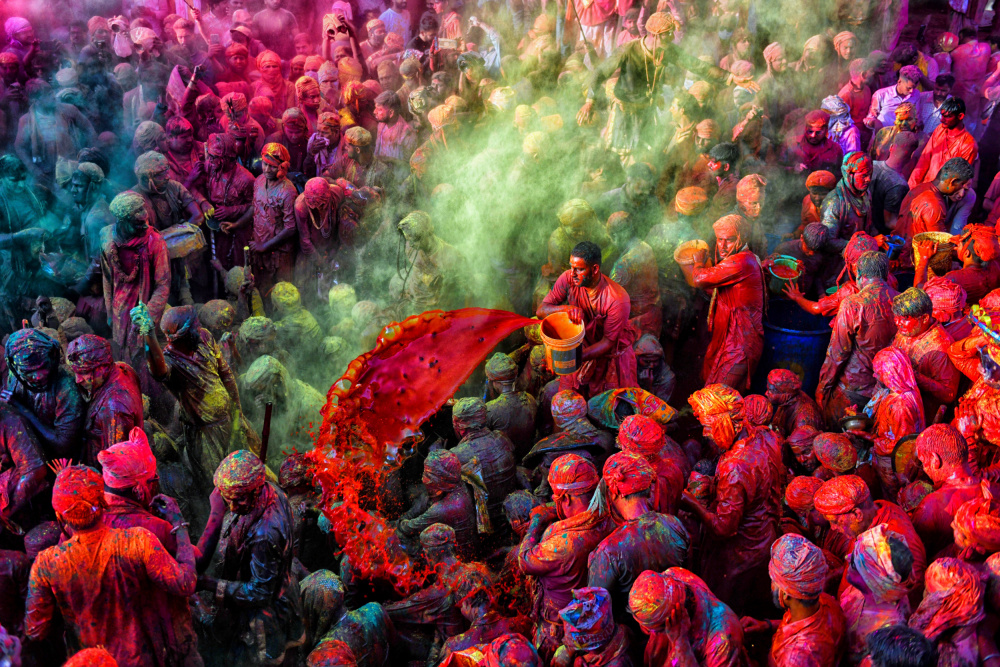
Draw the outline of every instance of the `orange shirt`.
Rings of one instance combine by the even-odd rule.
[[[963,128],[948,129],[942,124],[935,129],[921,154],[917,164],[909,179],[908,183],[911,189],[922,183],[932,181],[936,176],[945,162],[953,158],[960,157],[968,161],[970,165],[974,163],[978,155],[977,143],[970,133]]]

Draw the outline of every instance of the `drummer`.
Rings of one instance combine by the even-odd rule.
[[[585,333],[580,356],[581,365],[573,374],[560,376],[560,388],[576,390],[588,398],[611,389],[637,386],[636,358],[632,346],[639,334],[629,321],[630,301],[627,291],[601,272],[602,249],[594,243],[585,240],[573,247],[570,256],[570,268],[561,274],[536,312],[541,319],[558,312],[566,312],[573,323],[585,325]]]
[[[708,328],[712,335],[705,357],[703,372],[705,384],[724,384],[741,392],[749,391],[751,378],[763,351],[764,277],[758,257],[748,248],[749,225],[746,219],[734,213],[718,219],[713,226],[716,238],[716,261],[713,267],[708,265],[708,249],[698,250],[693,263],[680,263],[681,268],[689,285],[705,290],[712,295],[708,316]]]

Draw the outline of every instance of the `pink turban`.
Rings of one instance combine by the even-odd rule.
[[[550,468],[548,475],[548,481],[554,495],[568,494],[573,495],[583,495],[593,490],[598,484],[600,480],[597,470],[592,462],[576,454],[566,454],[555,459]]]
[[[604,465],[603,479],[609,490],[613,495],[626,496],[648,490],[655,483],[656,475],[652,467],[643,457],[626,452],[618,452],[609,458]]]
[[[932,301],[934,317],[940,322],[945,323],[952,321],[959,315],[964,312],[967,300],[967,294],[963,287],[947,278],[934,276],[928,279],[923,288]]]
[[[664,445],[665,440],[661,426],[651,419],[643,415],[629,415],[622,421],[617,438],[618,445],[623,451],[646,457],[658,454]]]
[[[134,487],[153,477],[157,471],[156,460],[149,446],[146,435],[141,428],[136,427],[130,432],[129,440],[115,444],[105,450],[98,453],[98,459],[103,469],[103,478],[105,486],[115,489],[126,489]]]
[[[824,588],[829,571],[829,567],[822,550],[804,537],[794,534],[785,534],[772,544],[768,569],[771,580],[784,593],[797,600],[811,600],[819,597]]]
[[[976,625],[985,618],[984,607],[985,585],[979,572],[973,565],[954,558],[939,558],[929,565],[925,573],[925,585],[924,598],[909,620],[909,626],[919,631],[932,641],[936,641],[944,632]]]

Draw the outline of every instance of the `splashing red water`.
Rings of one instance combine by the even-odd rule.
[[[452,396],[483,359],[511,332],[533,321],[506,311],[470,308],[453,311],[429,311],[386,326],[373,349],[354,360],[328,393],[315,449],[307,455],[323,494],[322,510],[333,527],[334,536],[362,577],[389,581],[403,595],[421,586],[430,572],[415,565],[405,554],[390,524],[367,509],[374,507],[374,491],[379,488],[400,445],[420,436],[420,426]]]

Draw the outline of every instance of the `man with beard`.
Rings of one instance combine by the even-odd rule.
[[[8,405],[34,429],[47,459],[66,457],[79,460],[81,451],[78,436],[84,417],[83,402],[71,375],[60,363],[60,343],[39,330],[29,328],[19,330],[10,335],[5,345],[8,376],[4,389],[0,394],[0,400]]]
[[[289,154],[288,163],[289,161],[288,173],[298,182],[314,175],[315,162],[311,159],[307,149],[309,135],[308,124],[305,114],[297,107],[289,107],[281,116],[280,130],[267,137],[266,141],[284,146]]]
[[[215,642],[203,650],[208,664],[261,665],[280,664],[282,657],[304,642],[299,583],[292,570],[293,524],[289,503],[283,491],[266,479],[264,466],[254,453],[241,449],[227,456],[218,466],[213,478],[215,489],[212,494],[212,520],[198,544],[204,554],[215,554],[217,544],[222,555],[218,579],[203,575],[198,579],[198,589],[214,594],[218,610],[211,627]],[[228,512],[232,517],[222,534],[222,517]],[[249,633],[250,644],[242,638]]]
[[[970,164],[974,164],[978,156],[978,145],[971,133],[964,128],[965,104],[961,98],[951,97],[943,102],[940,107],[941,124],[931,133],[929,140],[923,148],[916,165],[908,180],[911,189],[922,183],[933,180],[946,162],[954,158],[963,158]]]
[[[409,159],[417,145],[417,134],[401,115],[401,107],[399,97],[394,90],[386,90],[375,99],[375,116],[379,123],[373,156],[391,166],[397,181],[402,181],[409,168]]]
[[[708,532],[702,563],[702,570],[712,591],[739,613],[745,613],[767,599],[767,579],[761,575],[766,571],[771,545],[778,536],[784,474],[761,435],[761,430],[745,423],[743,399],[737,391],[723,384],[711,384],[691,395],[689,401],[707,437],[723,452],[716,469],[717,486],[714,509],[705,508],[688,490],[682,494],[682,506],[692,511]]]
[[[587,240],[574,246],[570,256],[570,269],[562,273],[537,310],[537,316],[542,319],[555,312],[566,312],[573,323],[585,325],[585,334],[580,355],[582,366],[572,374],[560,376],[560,387],[564,389],[580,389],[585,395],[594,396],[606,390],[637,385],[635,354],[631,344],[639,337],[630,320],[630,299],[624,289],[601,272],[601,248]]]
[[[829,229],[830,237],[826,243],[830,251],[840,253],[856,231],[870,232],[870,220],[871,194],[869,190],[873,171],[871,159],[862,152],[854,152],[844,157],[843,163],[840,168],[843,178],[823,201],[821,222]]]
[[[798,143],[788,151],[782,162],[789,167],[796,173],[808,175],[815,171],[827,171],[836,172],[841,165],[843,154],[841,147],[829,139],[829,113],[821,110],[812,110],[805,116],[805,127]]]
[[[220,348],[209,332],[201,327],[193,306],[175,306],[163,316],[160,326],[167,341],[166,348],[161,348],[148,310],[143,303],[131,311],[132,322],[138,327],[146,345],[146,358],[151,374],[175,396],[184,410],[189,437],[188,454],[197,488],[202,491],[211,487],[211,472],[231,449],[247,446],[258,451],[260,443],[258,436],[244,418],[235,376],[222,356]]]
[[[384,22],[378,19],[372,19],[366,23],[367,39],[360,44],[362,55],[365,60],[375,52],[381,48],[385,40],[388,31]]]
[[[908,240],[920,233],[930,231],[940,231],[958,234],[966,224],[975,201],[975,193],[971,191],[974,170],[970,162],[962,158],[953,158],[942,165],[933,180],[918,185],[909,191],[900,204],[899,215],[894,233]]]
[[[771,420],[771,427],[776,428],[789,444],[798,464],[810,473],[818,466],[818,462],[810,447],[805,451],[799,451],[794,443],[803,441],[793,435],[822,431],[824,426],[823,415],[814,400],[802,390],[802,379],[797,375],[788,369],[773,369],[767,376],[766,397],[774,408],[774,413]]]
[[[141,362],[143,343],[130,318],[130,311],[140,303],[145,303],[153,322],[159,322],[166,304],[170,289],[171,276],[166,245],[158,232],[149,226],[148,213],[144,198],[136,192],[128,191],[115,197],[108,208],[117,221],[109,237],[103,240],[101,259],[104,297],[117,358],[135,367],[145,367]],[[142,373],[144,394],[152,390],[148,375]]]
[[[244,247],[248,244],[252,232],[254,177],[245,167],[237,162],[237,143],[230,134],[210,134],[206,147],[206,162],[208,170],[207,187],[205,193],[206,198],[213,208],[213,213],[207,225],[215,243],[215,257],[226,271],[245,264]],[[214,225],[218,227],[218,231],[213,230]]]
[[[386,187],[389,171],[385,163],[375,157],[371,132],[360,126],[355,126],[350,128],[344,133],[343,152],[338,162],[333,165],[326,175],[329,178],[342,178],[348,181],[358,188],[365,187]]]
[[[110,342],[96,335],[86,334],[74,340],[68,345],[66,355],[68,364],[75,377],[77,387],[87,406],[83,424],[84,453],[80,461],[99,470],[98,453],[127,438],[132,429],[143,425],[143,410],[142,397],[136,372],[127,364],[114,361]]]
[[[115,223],[115,218],[111,213],[101,188],[106,176],[100,166],[90,162],[81,162],[71,177],[67,189],[77,209],[72,213],[78,218],[83,245],[84,256],[88,258],[99,257],[101,250],[101,233],[104,228]]]
[[[719,219],[713,226],[715,232],[717,263],[713,266],[707,266],[707,251],[700,251],[693,263],[680,265],[689,286],[714,292],[713,307],[708,310],[708,327],[712,334],[703,366],[703,375],[707,384],[720,383],[746,391],[763,350],[763,337],[764,279],[759,261],[748,247],[748,226],[745,219],[738,215],[731,214]]]
[[[194,139],[194,129],[191,123],[181,116],[174,116],[168,120],[165,127],[167,152],[165,154],[169,166],[168,178],[183,184],[190,190],[193,185],[203,174],[204,144]]]

